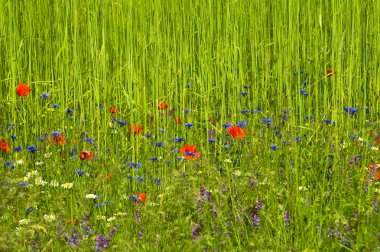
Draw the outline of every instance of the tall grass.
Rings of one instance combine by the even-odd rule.
[[[3,136],[12,147],[38,145],[38,153],[0,152],[2,164],[14,160],[24,160],[25,164],[12,169],[6,163],[2,169],[1,236],[0,248],[7,250],[66,250],[72,226],[85,235],[82,226],[91,225],[93,231],[80,239],[79,249],[94,250],[95,244],[92,238],[109,232],[110,227],[118,227],[115,236],[110,239],[110,246],[117,250],[246,250],[374,250],[378,247],[379,219],[374,202],[378,197],[377,183],[365,191],[368,165],[379,161],[374,138],[369,132],[379,133],[379,76],[380,5],[379,1],[198,1],[118,1],[0,1],[0,122]],[[37,170],[45,181],[74,182],[73,189],[37,185],[31,178],[30,187],[18,187],[17,183],[31,170]],[[233,139],[221,125],[231,122],[236,123],[247,120],[248,135],[243,140]],[[180,160],[178,150],[185,143],[197,145],[203,157],[197,160]],[[59,147],[35,140],[60,130],[68,141]],[[28,84],[32,90],[28,97],[19,97],[15,91],[19,81]],[[129,197],[136,192],[147,192],[147,203],[136,206]],[[87,149],[96,152],[96,159],[87,162],[78,160],[80,152]],[[129,134],[129,124],[144,125],[143,135]],[[81,227],[66,223],[68,219],[80,221],[85,214],[91,214],[90,221],[82,221]],[[119,212],[125,213],[113,222],[95,218],[102,216],[109,217]],[[44,221],[42,216],[53,212],[58,219],[51,223]],[[358,108],[359,112],[352,116],[344,112],[344,107]],[[165,100],[170,107],[166,110],[157,110],[157,104]],[[94,202],[84,197],[90,192],[102,197]],[[267,126],[262,122],[262,118],[272,118],[273,125]],[[129,162],[143,164],[139,169],[129,168]],[[30,218],[32,223],[24,226],[17,221]],[[257,228],[253,222],[254,213],[261,219]],[[184,143],[174,143],[174,137],[185,137]],[[162,184],[151,183],[150,178],[162,178]],[[211,194],[210,198],[199,191],[202,186]],[[193,240],[192,233],[199,226],[199,236]],[[118,109],[116,114],[108,113],[111,105]],[[86,172],[83,177],[76,174],[75,168]],[[165,142],[165,147],[155,147],[154,142]],[[127,125],[122,128],[115,120],[126,121]],[[24,210],[32,205],[37,209],[29,213]],[[284,221],[285,212],[289,213],[290,224]],[[94,139],[94,144],[83,141],[84,137]],[[51,94],[46,100],[39,96],[43,93]],[[146,176],[142,182],[135,180],[136,176]],[[264,203],[261,211],[256,208],[259,201]],[[188,130],[183,123],[194,123]],[[276,152],[269,148],[275,145],[279,147]],[[182,124],[174,123],[177,118],[181,118]],[[332,76],[327,75],[328,68],[332,70]],[[325,124],[324,119],[336,122]],[[44,166],[35,165],[43,160]]]

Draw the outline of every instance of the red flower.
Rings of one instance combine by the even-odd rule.
[[[2,140],[0,142],[0,150],[4,151],[5,152],[9,152],[10,150],[10,148],[8,144],[3,137]]]
[[[144,193],[137,193],[134,195],[137,197],[136,201],[136,205],[142,204],[142,203],[146,202],[146,194]]]
[[[88,159],[86,160],[91,160],[93,157],[93,153],[92,151],[84,150],[86,151],[82,151],[82,153],[80,155],[80,159],[83,160]]]
[[[247,130],[237,126],[232,126],[226,130],[235,138],[242,139],[248,132]]]
[[[141,134],[143,130],[143,126],[134,124],[130,124],[130,129],[129,134],[133,134],[136,135]]]
[[[52,145],[54,145],[56,143],[60,146],[66,143],[66,141],[63,136],[62,134],[58,134],[53,136],[53,140],[51,144]]]
[[[181,154],[185,154],[185,159],[190,160],[192,160],[200,157],[201,153],[197,152],[196,151],[197,146],[195,145],[186,144],[185,146],[180,148],[180,152]]]
[[[17,94],[20,96],[27,96],[29,92],[33,91],[25,84],[21,82],[20,82],[17,88]]]
[[[177,124],[181,124],[181,120],[182,119],[178,118],[176,119],[175,120],[176,125]]]
[[[335,70],[334,73],[332,69],[328,69],[327,72],[327,76],[335,76],[336,74]]]
[[[157,107],[158,107],[158,111],[159,110],[167,109],[168,108],[168,104],[164,101],[163,101],[159,103]]]
[[[115,107],[111,106],[109,110],[109,112],[113,114],[116,113],[117,113],[117,109]]]
[[[113,178],[113,174],[114,173],[110,172],[108,174],[107,172],[106,178],[110,180]]]
[[[373,164],[372,162],[368,168],[368,169],[370,172],[374,169],[375,169],[374,174],[374,179],[380,181],[380,163],[377,164]]]

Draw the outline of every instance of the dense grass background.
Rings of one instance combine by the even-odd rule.
[[[96,246],[93,238],[110,233],[110,228],[119,227],[108,243],[116,250],[235,250],[348,250],[373,251],[379,246],[378,181],[369,186],[368,165],[380,161],[375,140],[379,133],[380,91],[379,81],[380,1],[374,1],[152,1],[0,1],[0,120],[2,134],[12,149],[17,146],[25,147],[23,152],[0,153],[2,167],[1,233],[0,250],[68,250],[75,229],[82,235],[76,249],[94,250]],[[234,139],[227,133],[222,123],[247,121],[248,134],[243,140]],[[197,145],[202,158],[195,160],[179,160],[177,151],[185,143]],[[35,140],[54,131],[61,131],[68,142],[62,147]],[[17,185],[32,170],[37,170],[47,185],[41,186],[31,178],[28,188]],[[137,206],[128,198],[136,192],[147,192],[147,202]],[[19,97],[15,90],[20,81],[29,85],[32,90],[28,97]],[[143,135],[128,136],[129,123],[143,125]],[[87,162],[77,158],[84,149],[95,151],[96,158]],[[353,117],[344,112],[344,106],[359,109]],[[22,160],[26,163],[10,169],[6,162]],[[84,197],[90,192],[102,197],[94,202]],[[161,100],[170,104],[166,111],[156,109]],[[55,214],[56,220],[50,223],[43,219],[44,214]],[[267,128],[261,119],[271,117],[274,124]],[[33,154],[27,152],[26,147],[36,145],[39,151]],[[131,169],[128,162],[141,163],[141,169]],[[74,182],[73,189],[65,189],[59,184]],[[83,224],[76,226],[66,222],[76,218]],[[185,137],[184,143],[174,143],[174,137]],[[102,220],[101,216],[108,218],[119,213],[115,221]],[[202,186],[212,193],[210,197],[200,192]],[[30,219],[29,225],[19,225],[20,219]],[[85,175],[79,177],[74,169],[84,169]],[[108,110],[113,105],[119,112],[111,115]],[[291,225],[284,221],[285,212],[289,213]],[[162,184],[151,182],[151,178],[162,178]],[[255,226],[253,215],[260,218],[259,227]],[[197,226],[200,234],[195,240],[192,236]],[[326,69],[332,69],[337,75],[327,76]],[[165,142],[165,147],[155,147],[154,142]],[[122,128],[114,119],[128,123]],[[85,225],[91,225],[92,231],[86,234]],[[46,100],[39,96],[43,93],[51,94]],[[53,180],[58,181],[58,187],[48,185]],[[325,124],[324,119],[334,120],[335,124]],[[190,122],[194,124],[189,130],[183,125]],[[25,210],[32,205],[36,209],[29,213]],[[299,90],[305,90],[310,96],[304,97]],[[94,139],[94,144],[86,142],[85,138]],[[86,214],[90,214],[90,219],[81,221]],[[275,145],[279,147],[276,152],[269,148]],[[174,123],[177,118],[183,119],[181,124]],[[141,183],[136,176],[146,176]],[[68,116],[67,109],[73,109],[73,114]],[[148,139],[144,134],[151,134],[154,139]],[[94,206],[110,201],[102,207]],[[12,134],[18,137],[11,141]]]

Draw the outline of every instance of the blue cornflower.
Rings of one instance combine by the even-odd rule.
[[[313,120],[314,118],[314,116],[312,115],[310,116],[305,116],[305,119],[308,120]]]
[[[154,158],[149,158],[149,160],[154,162],[158,160],[158,158],[156,157],[152,157]]]
[[[295,141],[299,143],[300,141],[301,143],[301,138],[298,136],[296,136],[295,139]]]
[[[245,110],[241,110],[242,115],[243,114],[247,114],[251,112],[249,109],[243,109]]]
[[[12,140],[18,139],[17,138],[17,136],[13,134],[11,136]]]
[[[84,140],[84,142],[86,142],[90,144],[95,144],[95,140],[90,138],[85,137]]]
[[[274,151],[278,150],[278,147],[275,145],[271,146],[270,145],[270,149]]]
[[[26,213],[29,213],[35,210],[36,209],[32,206],[31,206],[26,209]]]
[[[247,126],[247,121],[240,121],[237,125],[238,127],[243,128]]]
[[[58,104],[52,104],[52,108],[56,109],[60,106]]]
[[[251,112],[254,113],[259,113],[257,112],[262,111],[262,108],[261,107],[257,107]]]
[[[190,88],[191,87],[191,83],[186,83],[185,87],[186,85],[186,88]]]
[[[51,133],[52,138],[59,137],[57,136],[61,135],[63,134],[59,131],[55,131]]]
[[[156,146],[154,147],[164,147],[165,143],[163,142],[157,142],[153,144]]]
[[[184,109],[184,113],[189,113],[191,111],[188,109]]]
[[[183,137],[175,137],[174,140],[175,143],[179,143],[185,140],[184,139]]]
[[[210,138],[208,140],[209,143],[214,143],[216,141],[214,139]]]
[[[25,182],[19,182],[17,185],[22,187],[25,186],[29,185]]]
[[[101,112],[104,108],[103,104],[101,102],[99,105],[99,109]]]
[[[148,139],[151,139],[152,137],[152,135],[148,134],[147,134],[144,136]]]
[[[40,94],[40,96],[42,99],[46,99],[51,95],[48,93],[42,93],[44,94]]]
[[[31,153],[35,153],[37,151],[37,147],[35,146],[28,146],[27,149],[27,151]]]
[[[85,172],[84,171],[80,169],[76,169],[76,173],[80,176],[84,175]]]
[[[245,96],[249,93],[247,92],[240,92],[240,94],[243,96]]]
[[[13,151],[16,152],[22,152],[23,148],[24,147],[18,146],[16,147],[15,147]]]
[[[230,128],[232,126],[232,122],[231,122],[227,124],[222,124],[222,126],[226,129]]]
[[[189,122],[191,123],[185,123],[185,127],[188,129],[190,129],[193,125],[193,123]]]
[[[304,96],[308,96],[309,94],[304,90],[300,90],[300,93]]]
[[[272,118],[270,117],[266,118],[264,118],[262,119],[262,123],[266,125],[268,127],[272,126],[273,125]]]
[[[322,121],[325,122],[327,124],[334,124],[335,122],[333,120],[325,119]]]
[[[128,123],[125,121],[123,121],[115,119],[114,118],[113,122],[118,124],[118,125],[122,127],[126,125]]]
[[[357,108],[348,107],[344,107],[344,114],[348,113],[353,116],[353,115],[359,111]]]
[[[65,111],[67,115],[72,116],[74,111],[74,109],[67,108],[69,109],[65,109],[67,110]]]
[[[171,161],[167,161],[166,164],[168,166],[172,165],[172,162]]]
[[[126,164],[128,165],[128,166],[132,168],[137,169],[141,167],[142,165],[139,163],[134,163],[130,162]]]

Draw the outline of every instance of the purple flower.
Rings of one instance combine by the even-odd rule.
[[[290,219],[288,210],[286,210],[284,214],[284,223],[286,227],[290,226]]]
[[[103,235],[98,235],[98,237],[97,235],[95,239],[96,247],[96,251],[99,251],[103,249],[107,249],[109,247],[109,243],[108,242]]]
[[[255,213],[253,213],[251,217],[252,218],[253,226],[256,228],[260,227],[259,226],[260,219],[258,215]]]
[[[196,224],[195,224],[192,230],[192,236],[194,240],[197,239],[198,236],[200,235],[201,229],[200,225]]]
[[[46,99],[51,95],[48,93],[42,93],[44,94],[40,94],[40,96],[42,99]]]
[[[260,199],[259,198],[257,205],[256,203],[255,208],[258,212],[261,211],[263,204],[262,200]]]

